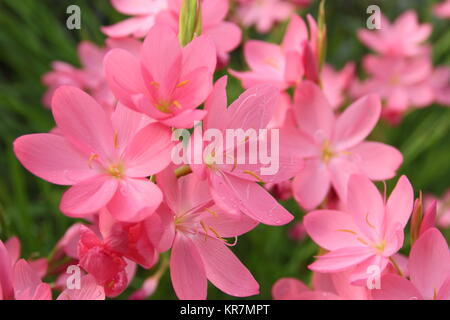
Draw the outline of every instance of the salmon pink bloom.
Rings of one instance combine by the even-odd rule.
[[[259,285],[247,269],[232,252],[226,247],[230,245],[224,238],[236,237],[254,228],[258,224],[244,215],[236,215],[227,213],[216,206],[210,194],[207,181],[199,179],[192,174],[176,179],[173,166],[169,168],[157,175],[157,182],[162,188],[166,201],[158,210],[156,214],[147,220],[151,237],[159,251],[163,252],[171,248],[170,273],[174,290],[180,299],[206,299],[207,293],[207,279],[224,292],[233,296],[243,297],[258,294],[259,290]]]
[[[227,64],[229,59],[229,52],[237,48],[241,41],[241,30],[237,25],[231,22],[225,21],[227,15],[229,10],[229,1],[217,0],[201,0],[201,19],[202,27],[201,34],[209,37],[214,43],[216,47],[219,67]],[[168,0],[168,9],[158,14],[156,22],[168,25],[178,34],[179,16],[182,0]]]
[[[238,0],[238,6],[236,12],[237,19],[241,21],[244,26],[249,27],[255,24],[256,30],[260,33],[265,33],[269,32],[274,24],[281,21],[287,20],[295,11],[294,1],[276,0]]]
[[[315,21],[311,16],[307,16],[310,32],[309,36],[307,27],[301,16],[293,15],[288,27],[281,45],[278,45],[258,40],[250,40],[245,43],[244,48],[244,53],[246,61],[250,68],[250,71],[240,72],[241,71],[230,70],[231,74],[241,80],[243,87],[246,88],[259,84],[269,84],[277,86],[282,90],[299,83],[305,74],[304,58],[305,54],[305,45],[309,44],[315,56],[317,45],[317,26]]]
[[[314,271],[324,273],[345,271],[352,268],[350,280],[353,284],[369,277],[368,266],[378,266],[380,274],[388,265],[390,257],[396,253],[402,246],[404,236],[403,231],[412,212],[414,197],[412,186],[406,177],[402,175],[386,203],[375,186],[367,177],[360,175],[352,175],[349,180],[346,207],[346,211],[326,210],[319,210],[308,213],[304,219],[306,231],[317,244],[330,252],[318,256],[315,262],[308,267]]]
[[[419,55],[425,53],[428,49],[423,44],[430,35],[432,31],[432,27],[429,23],[419,24],[417,14],[414,10],[409,10],[404,13],[392,24],[383,15],[381,21],[381,28],[376,30],[371,31],[366,29],[359,30],[358,35],[361,41],[370,48],[380,54],[388,56],[400,56],[402,57]]]
[[[433,9],[436,16],[442,18],[450,18],[450,0],[446,0],[436,5],[435,5]]]
[[[390,274],[384,275],[381,279],[381,288],[377,290],[372,290],[372,297],[377,300],[450,300],[450,252],[446,240],[440,232],[436,228],[431,228],[424,233],[415,243],[411,249],[408,268],[410,273],[409,280],[396,274]]]
[[[109,52],[104,61],[106,76],[112,91],[119,101],[131,109],[141,112],[170,127],[189,128],[193,126],[193,122],[202,119],[207,111],[194,109],[204,102],[212,87],[212,78],[216,64],[215,45],[204,36],[197,37],[185,47],[181,48],[176,35],[170,28],[164,25],[157,24],[150,31],[145,39],[142,50],[140,60],[124,50],[116,49]]]
[[[293,278],[282,278],[275,283],[272,288],[272,293],[273,299],[278,300],[340,300],[340,297],[334,293],[325,291],[317,290],[312,290],[303,283],[297,279]]]
[[[305,159],[305,165],[298,173],[293,181],[294,196],[301,206],[308,210],[315,208],[324,200],[332,185],[342,201],[346,201],[347,182],[350,175],[356,173],[363,174],[373,180],[385,180],[393,177],[402,160],[402,154],[393,147],[377,142],[363,142],[375,126],[379,119],[381,108],[379,99],[374,95],[364,97],[351,104],[338,118],[334,115],[333,110],[323,93],[318,86],[308,81],[304,81],[296,88],[293,110],[297,126],[295,140]]]
[[[402,58],[383,56],[368,55],[363,59],[364,69],[371,77],[361,83],[355,83],[352,92],[355,97],[360,97],[367,94],[372,93],[378,94],[385,102],[383,108],[383,116],[392,122],[398,122],[400,116],[410,108],[415,107],[424,107],[430,105],[435,98],[433,86],[429,83],[432,75],[432,65],[429,55],[417,56],[410,58]]]
[[[223,145],[217,145],[217,141],[205,138],[200,163],[191,162],[191,169],[202,179],[207,179],[209,184],[213,199],[219,207],[230,213],[242,213],[259,222],[270,225],[282,225],[287,223],[294,217],[285,209],[261,186],[256,182],[275,183],[287,180],[293,176],[299,169],[302,163],[297,154],[297,146],[291,144],[292,140],[290,133],[275,129],[275,134],[279,134],[279,141],[272,141],[271,129],[263,130],[267,135],[260,135],[261,129],[265,129],[273,116],[279,94],[278,88],[266,85],[256,86],[246,91],[228,108],[226,97],[226,76],[217,81],[213,90],[205,105],[208,114],[203,123],[203,128],[206,134],[210,129],[221,132]],[[272,164],[276,166],[277,170],[271,164],[263,163],[259,157],[252,163],[250,159],[251,155],[255,156],[258,151],[249,147],[250,151],[240,155],[238,148],[245,148],[255,141],[266,142],[267,150],[272,150],[272,143],[278,144],[279,151]],[[242,138],[227,135],[226,131],[231,129],[244,131]],[[197,136],[194,132],[191,141],[190,148],[194,147],[201,142],[196,141]],[[247,130],[255,132],[254,136],[246,134]],[[259,144],[259,152],[261,153],[261,144]]]
[[[108,37],[118,38],[132,36],[138,38],[144,38],[154,24],[156,15],[167,8],[168,4],[167,5],[168,0],[111,0],[112,6],[119,12],[123,14],[132,16],[134,16],[110,26],[103,26],[101,29]]]
[[[28,170],[45,180],[59,185],[73,185],[63,195],[60,206],[62,212],[69,216],[84,217],[97,212],[106,206],[115,218],[122,221],[139,221],[152,214],[162,201],[161,190],[146,178],[164,169],[170,162],[172,144],[170,129],[155,123],[148,124],[149,120],[144,116],[121,106],[111,116],[91,97],[79,89],[73,87],[63,86],[56,91],[53,100],[52,112],[62,136],[50,133],[25,135],[17,139],[14,143],[15,154],[19,160]]]

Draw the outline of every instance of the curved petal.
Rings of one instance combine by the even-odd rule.
[[[372,248],[361,246],[356,247],[351,247],[334,250],[330,252],[323,255],[317,257],[317,260],[312,264],[308,268],[316,272],[321,272],[325,273],[330,272],[337,272],[345,270],[362,262],[370,258],[374,253]]]
[[[411,282],[404,278],[398,275],[394,274],[386,274],[381,279],[381,289],[373,289],[371,292],[372,298],[375,300],[422,300],[423,298],[419,291],[417,289]]]
[[[227,82],[227,76],[223,76],[215,83],[211,92],[205,103],[205,108],[208,112],[208,113],[204,120],[204,129],[212,128],[221,130],[225,128],[228,122],[227,103],[227,94],[226,90]]]
[[[374,128],[379,119],[381,111],[381,102],[378,96],[374,95],[368,95],[358,100],[348,107],[337,119],[332,138],[332,145],[337,150],[344,150],[355,145],[365,139]]]
[[[295,177],[292,184],[294,196],[297,202],[306,210],[310,210],[318,206],[325,198],[330,188],[330,178],[328,168],[318,159],[305,160],[305,165]]]
[[[31,172],[39,177],[52,183],[63,185],[72,185],[84,180],[91,178],[99,173],[94,166],[97,162],[93,162],[91,167],[89,167],[89,155],[84,154],[77,150],[61,135],[42,133],[44,134],[31,134],[20,137],[14,141],[14,152],[21,163]]]
[[[105,175],[97,176],[74,185],[63,194],[60,205],[60,210],[66,215],[74,217],[83,217],[96,212],[105,206],[106,206],[113,196],[118,186],[118,180],[112,177]]]
[[[349,160],[352,161],[370,180],[384,180],[389,179],[395,176],[397,170],[403,161],[403,157],[400,151],[393,147],[379,142],[363,142],[348,150],[349,154]]]
[[[450,252],[446,240],[440,232],[436,228],[431,228],[424,233],[415,243],[412,248],[410,253],[410,257],[408,265],[411,281],[420,292],[425,299],[434,299],[441,287],[450,275]]]
[[[52,109],[53,115],[58,127],[69,141],[87,154],[97,154],[103,161],[108,160],[113,153],[114,147],[114,140],[113,142],[114,133],[110,118],[103,109],[93,98],[83,91],[77,88],[68,86],[61,86],[55,91],[52,102]]]
[[[126,147],[124,155],[124,160],[126,168],[126,175],[130,177],[144,177],[152,175],[162,170],[169,165],[171,158],[171,153],[173,144],[171,140],[171,132],[169,128],[160,124],[152,123],[141,129],[133,138],[128,146]]]
[[[163,200],[162,192],[156,185],[147,179],[131,179],[127,178],[120,181],[120,183],[114,195],[107,205],[107,207],[113,217],[120,221],[127,222],[136,222],[141,221],[153,214]]]
[[[293,278],[282,278],[275,283],[272,288],[272,295],[273,299],[278,300],[297,300],[299,294],[310,291],[310,289],[302,282],[297,279]]]
[[[173,287],[178,298],[184,300],[204,300],[207,296],[207,281],[204,264],[196,246],[194,244],[191,239],[180,234],[177,234],[172,249],[170,263],[170,273]]]
[[[295,92],[293,108],[298,127],[310,136],[317,142],[321,143],[326,140],[330,139],[334,124],[334,116],[332,108],[324,94],[317,85],[310,81],[305,80],[298,85]]]
[[[238,297],[245,297],[255,295],[259,293],[259,285],[249,271],[222,241],[214,238],[209,237],[206,239],[202,236],[193,237],[193,241],[197,247],[205,268],[206,276],[217,288],[230,295]]]
[[[80,283],[80,289],[65,289],[57,298],[57,300],[105,300],[105,293],[103,287],[97,284],[95,278],[91,275],[86,275],[81,278]]]
[[[13,275],[13,270],[12,265],[11,258],[6,248],[0,239],[0,295],[3,299],[8,300],[14,298]]]
[[[405,227],[412,213],[414,202],[414,195],[413,188],[411,184],[406,176],[402,176],[398,181],[396,186],[389,197],[386,206],[386,224],[387,230],[393,230],[399,226],[401,229]]]

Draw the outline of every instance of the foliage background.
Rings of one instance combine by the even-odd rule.
[[[45,89],[40,81],[41,76],[50,69],[50,63],[56,59],[79,65],[75,47],[80,40],[89,40],[101,45],[104,39],[99,27],[125,18],[113,10],[108,0],[0,0],[0,239],[4,240],[16,234],[22,241],[22,257],[47,256],[57,241],[74,221],[59,213],[58,204],[63,188],[52,185],[30,174],[16,160],[12,150],[12,141],[21,134],[49,131],[54,125],[50,112],[42,106],[41,99]],[[450,185],[450,108],[434,106],[409,113],[400,126],[393,127],[381,122],[370,138],[376,140],[382,140],[399,148],[406,159],[399,173],[408,175],[416,191],[421,190],[441,195]],[[368,52],[356,39],[356,30],[365,26],[367,17],[366,8],[373,3],[379,5],[383,13],[392,19],[411,7],[418,11],[421,21],[433,22],[434,30],[432,38],[434,64],[450,64],[450,21],[436,19],[431,12],[431,7],[437,0],[329,0],[326,5],[328,32],[328,48],[327,61],[340,68],[348,61],[360,61],[362,55]],[[292,224],[283,227],[260,226],[240,239],[238,245],[233,249],[259,282],[261,286],[261,295],[252,298],[271,299],[270,289],[279,277],[296,277],[308,282],[310,274],[307,268],[318,248],[308,239],[296,244],[286,234]],[[72,3],[81,7],[82,30],[68,30],[64,24],[67,18],[66,9]],[[273,29],[270,34],[262,36],[251,30],[244,32],[244,39],[255,38],[280,43],[286,24],[282,24]],[[175,299],[167,271],[153,298],[160,299]],[[139,288],[144,278],[155,270],[140,270],[130,287],[120,298],[126,297],[129,292]],[[231,78],[229,85],[229,99],[235,99],[242,90],[237,80]],[[232,55],[232,68],[245,69],[241,48]],[[232,299],[210,285],[208,297],[214,299]],[[293,200],[284,204],[300,220],[303,214]],[[307,11],[316,16],[317,0]],[[388,183],[388,189],[392,188],[394,180]]]

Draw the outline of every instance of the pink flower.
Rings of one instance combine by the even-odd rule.
[[[238,26],[232,22],[224,21],[229,11],[229,0],[201,0],[201,6],[202,28],[201,34],[209,37],[214,43],[216,47],[219,66],[223,66],[227,64],[229,59],[229,52],[237,48],[241,41],[242,32]],[[180,0],[168,0],[168,10],[159,13],[156,20],[159,23],[165,24],[171,27],[174,32],[178,34],[179,14],[182,1]]]
[[[442,66],[438,66],[440,67],[435,68],[430,78],[429,77],[430,84],[434,92],[435,102],[445,106],[450,106],[450,67]]]
[[[450,18],[450,2],[449,0],[445,0],[445,1],[435,5],[433,9],[434,13],[437,17],[444,18]]]
[[[305,45],[309,45],[315,56],[317,45],[317,26],[315,21],[311,16],[307,16],[310,32],[308,37],[308,29],[303,19],[296,15],[293,15],[281,45],[274,44],[258,40],[250,40],[245,43],[244,48],[244,53],[246,61],[250,68],[250,71],[241,72],[230,70],[231,74],[241,80],[244,88],[248,88],[258,84],[271,84],[277,86],[282,90],[298,84],[302,79],[305,74],[305,68],[304,64],[305,54]]]
[[[101,29],[107,36],[117,38],[131,36],[138,38],[145,37],[149,30],[154,24],[156,15],[167,8],[168,4],[168,0],[111,0],[113,7],[119,12],[124,14],[134,16],[111,26],[103,26]]]
[[[295,12],[295,5],[289,1],[281,0],[240,0],[236,12],[237,18],[241,21],[244,26],[249,27],[255,24],[257,32],[264,33],[270,31],[274,23],[286,20]]]
[[[214,140],[203,145],[200,163],[191,165],[193,170],[199,177],[208,181],[213,198],[217,205],[229,213],[237,213],[241,212],[255,220],[270,225],[282,225],[287,223],[294,217],[278,203],[263,187],[259,186],[257,182],[275,183],[287,180],[293,176],[301,166],[301,160],[297,155],[297,147],[291,144],[291,133],[271,129],[280,135],[278,141],[272,142],[272,131],[268,129],[265,136],[260,133],[259,129],[265,129],[273,115],[279,94],[277,88],[266,85],[256,86],[245,91],[228,109],[226,99],[226,76],[217,81],[213,90],[205,105],[208,114],[203,123],[203,130],[214,129],[222,133],[225,138],[222,145],[217,145]],[[251,154],[257,158],[256,151],[250,147],[250,152],[246,152],[245,157],[239,158],[238,149],[257,141],[266,142],[268,150],[272,150],[272,143],[279,143],[279,155],[273,162],[274,167],[268,164],[262,164],[260,158],[252,164],[250,160]],[[225,131],[229,129],[248,130],[254,130],[255,136],[248,136],[237,143],[231,143],[230,139],[237,140],[233,137],[227,138]],[[197,135],[193,134],[190,147],[195,149]]]
[[[385,102],[383,108],[383,116],[395,123],[404,112],[413,107],[424,107],[430,105],[434,99],[434,92],[429,80],[432,74],[432,65],[429,55],[419,56],[411,58],[383,57],[379,56],[369,55],[365,57],[363,62],[365,70],[371,77],[361,83],[356,83],[352,89],[354,96],[359,97],[371,93],[377,93]]]
[[[213,75],[216,63],[215,45],[205,37],[201,36],[196,38],[184,48],[180,48],[176,34],[167,26],[157,24],[150,31],[145,39],[142,50],[140,60],[124,50],[116,49],[109,52],[104,61],[106,76],[112,91],[119,100],[128,107],[148,115],[152,118],[168,126],[180,128],[191,128],[195,120],[201,120],[205,115],[207,111],[194,109],[204,102],[211,89]]]
[[[321,86],[324,93],[333,108],[336,109],[343,105],[345,96],[344,95],[345,91],[348,89],[354,78],[355,64],[351,62],[349,62],[339,71],[334,70],[333,67],[327,64],[324,65],[320,76],[321,80]]]
[[[99,225],[101,236],[97,236],[93,231],[83,225],[80,229],[80,237],[78,248],[79,263],[81,267],[95,278],[98,284],[104,286],[106,295],[110,297],[115,297],[123,291],[131,280],[128,274],[127,265],[131,263],[128,260],[138,263],[146,268],[152,267],[157,260],[158,256],[152,244],[147,236],[146,226],[143,222],[139,223],[121,223],[114,220],[106,210],[103,210],[100,215],[100,220]]]
[[[436,207],[437,207],[437,211],[435,215],[437,225],[443,228],[450,228],[450,189],[439,199],[434,196],[430,195],[426,195],[424,201],[426,207],[430,207],[435,200],[437,202]]]
[[[381,289],[377,290],[372,290],[372,297],[377,300],[450,300],[450,253],[449,248],[445,239],[437,229],[431,228],[424,233],[415,243],[411,250],[408,267],[410,272],[409,280],[393,273],[385,275],[381,278]]]
[[[147,221],[151,236],[161,253],[171,248],[170,273],[174,289],[179,299],[206,299],[207,293],[207,279],[213,283],[217,288],[230,295],[241,297],[259,294],[259,285],[250,273],[234,254],[227,248],[228,242],[223,238],[236,237],[254,228],[258,223],[240,214],[236,215],[228,213],[215,206],[209,192],[208,183],[192,174],[182,177],[177,180],[172,166],[157,175],[157,181],[164,192],[166,203]]]
[[[44,96],[43,101],[45,106],[50,107],[54,91],[60,86],[65,85],[74,86],[88,92],[107,110],[113,112],[116,102],[116,100],[108,87],[103,70],[103,60],[106,53],[113,48],[122,48],[136,55],[140,52],[141,43],[135,39],[127,38],[119,39],[106,39],[106,48],[101,48],[90,42],[84,41],[79,44],[77,49],[82,68],[78,69],[71,65],[63,62],[56,61],[52,63],[53,70],[47,73],[42,78],[42,82],[49,88]]]
[[[296,89],[293,109],[298,129],[293,129],[296,136],[295,140],[299,149],[305,159],[305,165],[296,176],[293,182],[294,196],[301,206],[308,210],[315,208],[323,201],[332,185],[342,201],[346,201],[347,181],[351,174],[359,173],[368,177],[372,180],[385,180],[393,177],[402,160],[402,154],[393,147],[377,142],[363,142],[375,126],[379,119],[381,108],[379,99],[374,95],[369,95],[358,100],[352,104],[340,115],[336,117],[328,101],[318,86],[308,81],[303,81]]]
[[[314,271],[325,273],[342,271],[353,268],[350,281],[356,283],[368,277],[367,268],[372,265],[378,266],[381,273],[389,263],[389,258],[397,252],[403,245],[403,231],[410,217],[413,206],[413,189],[407,178],[402,175],[386,203],[376,188],[367,177],[360,175],[352,175],[349,180],[348,186],[347,211],[319,210],[308,213],[304,218],[304,222],[307,232],[317,244],[330,252],[317,257],[316,261],[308,267]]]
[[[103,287],[97,284],[95,278],[90,275],[84,275],[80,280],[80,289],[70,289],[66,288],[57,298],[57,300],[105,300],[105,295]]]
[[[24,135],[14,141],[14,151],[20,162],[30,171],[43,179],[56,184],[73,186],[63,194],[60,206],[61,211],[67,215],[75,217],[83,217],[88,216],[106,207],[116,219],[123,221],[138,221],[150,216],[162,201],[162,194],[158,187],[146,178],[164,169],[170,162],[170,154],[172,146],[170,130],[159,124],[151,123],[142,115],[133,112],[121,106],[110,117],[92,97],[77,88],[64,86],[56,91],[53,100],[52,111],[61,135],[49,133]]]
[[[370,48],[380,54],[388,56],[414,56],[422,54],[428,50],[422,43],[429,37],[432,31],[432,26],[429,24],[419,24],[416,12],[413,10],[409,10],[403,13],[392,25],[383,15],[381,21],[381,28],[377,30],[371,31],[364,29],[359,30],[358,35],[361,41]]]

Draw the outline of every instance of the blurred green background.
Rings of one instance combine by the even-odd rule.
[[[108,0],[0,0],[0,203],[0,239],[4,240],[16,234],[22,242],[22,256],[27,258],[33,256],[47,256],[57,241],[74,221],[62,215],[57,208],[63,189],[39,179],[25,170],[16,159],[12,151],[12,141],[20,135],[51,130],[54,124],[50,112],[42,106],[41,99],[45,89],[40,80],[41,76],[50,69],[51,61],[60,60],[79,66],[75,47],[80,40],[89,40],[101,45],[104,37],[98,28],[121,20],[125,17],[114,11]],[[409,113],[399,126],[393,127],[380,122],[371,139],[384,141],[399,148],[403,153],[405,160],[399,174],[407,174],[417,192],[421,190],[439,195],[450,187],[450,108],[434,106]],[[366,8],[372,4],[378,4],[384,14],[393,19],[406,9],[413,8],[418,11],[421,21],[431,22],[435,28],[431,39],[434,63],[450,65],[450,20],[440,20],[431,15],[431,6],[439,1],[427,0],[328,0],[326,5],[328,32],[328,46],[327,61],[339,68],[350,60],[359,62],[362,55],[368,52],[356,39],[356,30],[365,26],[367,17]],[[289,240],[287,232],[291,224],[283,227],[273,227],[261,226],[239,239],[238,245],[233,249],[259,282],[261,286],[261,295],[252,298],[271,299],[270,291],[274,282],[281,277],[295,277],[308,281],[310,274],[306,267],[318,249],[308,238],[299,243]],[[66,9],[72,3],[81,7],[82,30],[67,30],[65,23],[67,18]],[[258,35],[252,30],[246,31],[243,37],[264,39],[273,43],[281,40],[286,24],[280,24],[268,35]],[[167,271],[152,299],[175,299]],[[119,297],[125,298],[129,292],[139,288],[144,278],[152,274],[155,270],[140,270],[127,291]],[[245,69],[241,48],[232,55],[232,68]],[[229,86],[229,100],[236,98],[242,90],[237,80],[231,79]],[[232,299],[210,285],[208,297],[212,299]],[[296,221],[301,220],[302,212],[292,200],[284,204],[296,215]],[[307,11],[316,16],[318,4],[317,0]],[[388,188],[392,187],[394,180],[388,183]]]

